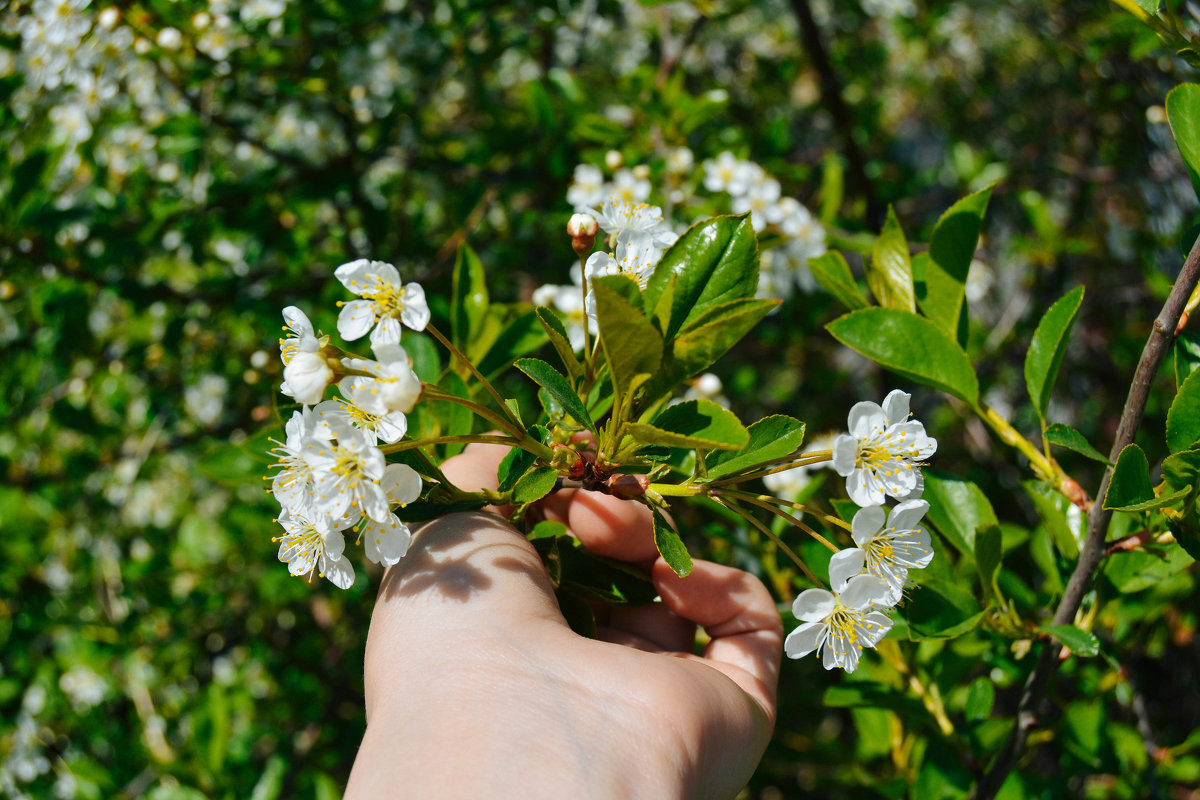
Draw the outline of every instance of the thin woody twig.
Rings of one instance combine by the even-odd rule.
[[[1080,555],[1053,618],[1053,625],[1067,625],[1073,622],[1092,577],[1105,553],[1105,540],[1112,512],[1102,507],[1113,473],[1113,467],[1121,451],[1132,442],[1142,421],[1151,384],[1173,341],[1180,317],[1200,275],[1200,239],[1191,249],[1169,296],[1155,321],[1136,369],[1109,457],[1110,464],[1105,471],[1095,496],[1086,536]],[[1030,733],[1038,724],[1038,707],[1060,661],[1061,644],[1053,639],[1044,645],[1025,685],[1018,707],[1015,726],[1007,742],[977,786],[972,800],[990,800],[996,795],[1023,752]]]

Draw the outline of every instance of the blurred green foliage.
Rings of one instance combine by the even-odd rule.
[[[538,3],[147,0],[108,9],[79,0],[39,0],[0,8],[0,590],[0,791],[11,797],[338,797],[363,732],[362,653],[377,572],[345,592],[292,579],[274,558],[275,504],[262,490],[267,436],[281,433],[275,338],[283,305],[304,304],[320,328],[334,329],[335,265],[359,256],[386,259],[425,286],[443,329],[456,245],[468,239],[484,264],[493,298],[525,300],[538,284],[567,282],[566,190],[576,163],[601,164],[607,151],[659,168],[671,148],[688,145],[701,160],[727,149],[762,164],[829,225],[831,244],[847,246],[880,229],[889,203],[912,242],[928,242],[938,215],[959,197],[994,183],[965,338],[987,403],[1029,434],[1045,419],[1069,425],[1106,452],[1144,336],[1195,232],[1197,201],[1166,124],[1164,97],[1190,70],[1144,24],[1118,6],[1088,2],[858,2]],[[982,631],[954,640],[907,641],[899,629],[892,646],[919,670],[912,677],[873,657],[853,676],[824,673],[813,658],[784,664],[778,732],[747,793],[756,797],[960,797],[1003,741],[1029,662],[1029,642]],[[1176,545],[1111,555],[1088,608],[1115,597],[1092,619],[1100,654],[1066,662],[1046,716],[1049,725],[1002,797],[1182,797],[1200,778],[1196,570]],[[810,433],[840,429],[854,400],[882,397],[893,381],[822,331],[841,307],[825,293],[799,293],[715,369],[744,417],[782,411],[806,420]],[[939,443],[937,469],[972,480],[993,500],[1004,559],[998,587],[1025,616],[1052,606],[1072,565],[1061,549],[1079,522],[958,404],[921,389],[913,405]],[[1088,287],[1053,398],[1041,409],[1025,403],[1021,364],[1043,310],[1077,284]],[[758,571],[786,603],[795,595],[755,539],[696,519],[693,552]],[[1163,435],[1179,364],[1159,375],[1139,444],[1153,466],[1169,454]],[[943,547],[928,580],[952,608],[970,561]],[[1103,465],[1061,450],[1062,465],[1091,492]],[[820,64],[796,20],[810,11],[827,55]],[[808,539],[793,543],[815,568],[829,554]],[[1139,529],[1135,515],[1118,515],[1110,540]],[[945,723],[928,712],[930,694],[944,705]]]

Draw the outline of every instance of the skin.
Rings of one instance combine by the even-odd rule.
[[[656,554],[649,511],[642,505],[592,492],[564,490],[542,502],[546,518],[563,522],[591,551],[637,564],[650,574],[663,602],[640,608],[598,609],[599,641],[572,633],[559,611],[549,579],[532,545],[500,516],[487,512],[449,514],[420,529],[407,556],[386,572],[371,622],[365,665],[367,729],[349,781],[346,798],[426,797],[621,798],[730,798],[745,785],[765,750],[775,718],[775,696],[782,644],[781,622],[769,592],[753,575],[701,560],[687,578],[678,578]],[[443,466],[447,476],[462,488],[496,488],[496,465],[507,448],[474,444]],[[692,654],[696,624],[704,627],[711,639],[702,657]]]

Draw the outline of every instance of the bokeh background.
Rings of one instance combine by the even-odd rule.
[[[989,403],[1029,434],[1038,423],[1022,392],[1021,360],[1041,312],[1075,284],[1087,292],[1049,418],[1075,426],[1106,452],[1149,324],[1177,271],[1198,204],[1165,122],[1165,93],[1193,71],[1130,13],[1104,1],[710,0],[695,3],[252,0],[150,0],[111,6],[80,0],[0,2],[0,709],[0,794],[15,798],[339,797],[364,728],[361,655],[379,572],[363,564],[350,591],[291,578],[275,558],[276,506],[264,490],[266,437],[280,431],[279,309],[300,304],[328,332],[344,295],[331,270],[357,256],[388,260],[426,287],[436,319],[444,313],[456,248],[466,240],[480,255],[494,300],[528,301],[537,285],[569,282],[568,191],[576,164],[604,165],[609,150],[662,176],[670,153],[687,146],[699,162],[727,151],[760,164],[816,215],[861,276],[859,248],[891,203],[913,242],[925,241],[939,214],[962,194],[996,183],[972,280],[970,349]],[[1008,796],[1189,797],[1200,778],[1194,569],[1149,557],[1120,617],[1104,621],[1103,642],[1121,641],[1120,662],[1110,656],[1066,665],[1051,724]],[[826,673],[809,658],[785,667],[778,732],[746,797],[960,797],[981,765],[897,728],[932,726],[915,698]],[[822,328],[840,309],[817,287],[801,288],[717,369],[732,407],[745,414],[790,413],[816,433],[840,428],[853,401],[882,398],[895,381],[836,344]],[[1037,526],[1021,465],[966,412],[930,390],[915,391],[914,408],[940,442],[935,466],[983,485],[1007,524]],[[993,684],[998,712],[1011,708],[1030,662],[1019,646],[972,650],[920,644],[957,721],[973,680]],[[735,542],[706,538],[698,525],[691,547],[762,570]],[[1161,457],[1165,401],[1152,400],[1141,442],[1153,461]],[[1093,491],[1100,466],[1065,454],[1065,466]],[[959,754],[998,735],[962,722]],[[1032,605],[1054,590],[1039,579]]]

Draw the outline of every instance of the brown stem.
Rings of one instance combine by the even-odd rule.
[[[865,172],[865,159],[854,136],[854,121],[850,110],[843,99],[843,86],[830,60],[818,27],[812,13],[808,0],[791,0],[792,9],[799,22],[804,47],[820,80],[822,105],[830,111],[836,128],[843,141],[851,183],[865,200],[867,221],[875,230],[883,225],[883,214],[872,184]]]
[[[1109,457],[1110,464],[1104,472],[1089,519],[1088,531],[1077,563],[1053,617],[1053,625],[1072,624],[1095,571],[1105,553],[1105,539],[1112,512],[1102,507],[1118,456],[1125,447],[1132,443],[1142,420],[1150,386],[1173,341],[1177,325],[1186,303],[1200,276],[1200,239],[1192,247],[1170,294],[1156,320],[1137,366]],[[1036,664],[1027,681],[1019,702],[1015,727],[1008,740],[976,788],[973,800],[990,800],[996,795],[1023,752],[1029,735],[1038,723],[1038,708],[1059,663],[1060,644],[1055,640],[1043,645]]]

